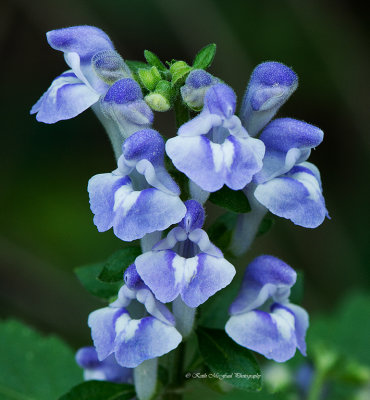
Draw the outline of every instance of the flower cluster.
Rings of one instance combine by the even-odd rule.
[[[305,227],[314,228],[320,225],[327,215],[318,168],[307,162],[312,148],[317,147],[323,139],[323,132],[313,125],[289,118],[272,119],[280,107],[297,88],[298,78],[290,68],[278,62],[266,62],[256,67],[248,84],[239,115],[235,115],[237,102],[236,94],[229,86],[203,69],[188,66],[183,62],[174,63],[168,70],[157,58],[154,64],[138,70],[130,69],[115,50],[111,41],[101,30],[86,25],[48,32],[47,38],[52,47],[63,52],[70,69],[55,79],[47,91],[31,110],[39,121],[50,123],[74,117],[89,107],[93,109],[110,136],[117,160],[117,168],[113,172],[94,175],[88,183],[91,210],[94,215],[94,223],[100,232],[112,229],[117,238],[129,242],[141,238],[142,253],[125,271],[118,298],[107,306],[91,313],[88,320],[95,348],[82,348],[77,354],[77,362],[85,371],[85,378],[129,383],[132,379],[132,370],[148,360],[155,359],[177,348],[181,341],[186,339],[193,327],[196,309],[233,280],[236,271],[220,249],[213,244],[204,228],[206,202],[209,192],[215,192],[225,186],[246,196],[251,206],[251,212],[239,215],[229,250],[238,255],[246,251],[257,232],[259,224],[267,211]],[[265,255],[255,259],[248,267],[238,296],[230,307],[230,317],[225,328],[228,335],[238,344],[279,362],[285,361],[293,356],[297,348],[305,355],[305,335],[308,324],[308,315],[304,309],[289,302],[290,289],[296,281],[296,274],[292,268],[277,258]],[[177,135],[165,141],[158,131],[152,129],[153,113],[162,98],[168,109],[176,102],[197,115],[180,126]],[[186,180],[176,182],[169,172],[168,165]],[[175,70],[175,65],[181,65],[181,71]]]

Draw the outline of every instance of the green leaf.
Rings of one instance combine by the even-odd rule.
[[[71,387],[82,381],[82,371],[76,364],[73,351],[61,340],[53,336],[44,336],[15,320],[0,321],[0,399],[5,400],[55,400]]]
[[[78,385],[74,387],[66,394],[62,396],[59,400],[127,400],[132,399],[135,395],[135,390],[133,385],[125,384],[117,384],[109,382],[101,381],[88,381]]]
[[[123,282],[108,283],[100,280],[98,278],[102,271],[105,263],[97,263],[93,264],[79,267],[74,270],[77,277],[86,290],[95,296],[104,299],[108,300],[112,297],[116,295],[119,289]],[[122,275],[120,280],[122,281]]]
[[[205,69],[209,67],[212,63],[215,56],[216,50],[216,44],[209,44],[201,49],[197,54],[194,61],[193,66],[193,68],[200,69]]]
[[[124,272],[128,266],[134,263],[135,259],[141,254],[141,249],[137,246],[129,247],[119,250],[112,255],[107,261],[98,277],[98,279],[104,282],[112,283],[117,282],[122,282]]]
[[[198,328],[198,337],[199,349],[205,363],[211,370],[215,374],[226,375],[230,376],[226,380],[227,383],[237,388],[244,390],[259,390],[261,387],[261,372],[259,367],[251,352],[245,348],[240,346],[227,336],[223,330],[203,328]],[[238,377],[237,373],[242,375],[245,377]]]
[[[148,69],[151,67],[146,64],[146,63],[139,61],[129,60],[125,60],[125,62],[133,73],[136,74],[139,68],[140,69]]]
[[[160,60],[158,56],[157,56],[152,52],[148,50],[145,50],[144,52],[144,56],[149,65],[155,66],[158,70],[162,71],[166,71],[166,67],[165,66]]]
[[[231,189],[224,185],[219,191],[211,193],[209,200],[212,203],[231,211],[238,213],[245,213],[250,212],[251,208],[248,200],[244,193],[240,190],[239,191],[235,191]]]
[[[232,235],[232,231],[236,225],[237,219],[237,214],[230,212],[226,212],[226,213],[218,217],[209,228],[207,232],[212,243],[224,250],[228,248],[231,240]]]

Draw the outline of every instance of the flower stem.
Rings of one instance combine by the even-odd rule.
[[[308,400],[319,400],[321,397],[322,390],[325,378],[325,371],[318,369],[315,374],[314,377],[313,382],[312,382],[308,396]]]
[[[166,392],[164,396],[164,400],[182,400],[182,391],[180,390],[183,385],[184,381],[184,374],[183,370],[185,347],[185,343],[181,342],[177,349],[170,353],[169,354],[168,370],[169,374],[169,384]]]
[[[236,256],[240,256],[249,250],[258,232],[259,227],[268,210],[257,201],[254,196],[254,192],[256,188],[256,184],[250,183],[243,191],[248,199],[251,207],[251,211],[245,214],[238,215],[237,225],[236,225],[231,242],[231,251]]]

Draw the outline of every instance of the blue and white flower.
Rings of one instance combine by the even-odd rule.
[[[234,115],[236,104],[236,95],[230,87],[224,84],[216,84],[207,90],[204,100],[204,106],[202,112],[193,119],[183,125],[179,129],[177,137],[169,139],[166,144],[166,152],[176,167],[204,190],[211,192],[217,191],[225,184],[232,189],[237,190],[244,188],[252,179],[253,175],[261,169],[265,149],[262,141],[250,137],[247,132],[242,126],[238,117]]]
[[[142,281],[136,271],[134,264],[126,270],[124,277],[126,284],[120,289],[117,300],[108,307],[96,310],[89,315],[88,324],[91,329],[92,336],[99,360],[101,361],[113,354],[118,364],[128,368],[134,368],[146,360],[159,357],[176,348],[183,339],[175,327],[175,319],[166,306],[157,301],[151,292]],[[131,317],[130,312],[135,313],[139,318]]]
[[[275,62],[265,62],[257,66],[253,71],[245,93],[240,112],[240,118],[243,125],[251,136],[255,136],[274,116],[278,110],[287,100],[297,88],[298,84],[298,77],[290,68],[281,63]]]
[[[262,354],[267,358],[279,362],[283,362],[293,357],[297,347],[302,354],[306,355],[305,335],[309,324],[308,314],[304,309],[289,302],[290,289],[296,283],[296,272],[284,262],[272,256],[265,255],[256,258],[247,268],[239,294],[229,309],[231,316],[225,327],[227,334],[236,342],[242,346]]]
[[[313,164],[305,162],[310,155],[311,149],[319,145],[323,139],[323,132],[318,128],[305,122],[287,118],[272,120],[263,131],[260,137],[266,147],[263,168],[254,176],[253,181],[257,185],[253,196],[265,207],[274,214],[287,219],[298,225],[309,228],[314,228],[320,225],[328,215],[323,195],[319,171]]]
[[[192,71],[191,71],[186,80],[184,86],[182,86],[180,90],[183,101],[191,108],[194,110],[199,111],[201,110],[204,104],[204,98],[206,93],[209,88],[218,83],[220,83],[220,80],[202,69],[197,69]]]
[[[101,51],[114,50],[114,46],[109,38],[104,32],[97,28],[90,26],[75,26],[51,31],[47,33],[47,40],[51,47],[59,51],[63,51],[66,62],[71,69],[66,71],[54,80],[49,88],[31,109],[31,114],[37,113],[36,118],[39,122],[54,123],[58,121],[72,118],[79,114],[94,104],[98,102],[100,95],[106,92],[109,86],[97,76],[92,67],[92,59],[94,55]]]
[[[152,250],[137,257],[135,262],[138,273],[145,283],[151,290],[159,301],[165,303],[174,301],[179,295],[188,307],[194,308],[205,302],[208,298],[229,284],[235,275],[235,268],[223,256],[222,252],[211,243],[206,232],[202,229],[204,218],[204,211],[201,205],[194,200],[188,200],[186,204],[187,212],[180,224],[169,232],[168,236],[155,245]]]
[[[99,360],[96,350],[92,345],[88,347],[84,347],[79,349],[76,354],[76,361],[79,366],[84,369],[84,380],[92,380],[107,381],[117,383],[133,383],[133,369],[120,366],[117,362],[113,354],[110,355],[102,361]]]
[[[118,169],[110,173],[96,175],[90,179],[88,186],[91,210],[95,214],[94,222],[100,232],[108,230],[113,227],[114,234],[122,240],[129,241],[142,238],[145,234],[166,229],[171,225],[179,222],[184,216],[187,209],[179,197],[180,191],[177,185],[165,169],[164,162],[164,141],[158,132],[148,129],[136,132],[125,141],[122,147],[122,154],[118,161]]]

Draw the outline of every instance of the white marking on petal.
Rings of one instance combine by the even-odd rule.
[[[223,163],[223,152],[220,144],[211,142],[210,140],[210,145],[212,154],[215,171],[216,173],[220,171],[222,169]]]
[[[188,259],[186,259],[178,255],[176,255],[172,261],[172,265],[174,269],[175,283],[176,285],[184,283],[189,284],[195,275],[197,270],[198,260],[198,256],[193,257]]]
[[[174,270],[175,284],[176,285],[181,284],[183,280],[183,276],[184,272],[186,259],[178,255],[175,255],[174,259],[172,261],[172,266]]]
[[[271,316],[275,323],[279,332],[281,335],[283,339],[287,340],[291,338],[292,332],[292,330],[294,330],[295,319],[293,315],[288,311],[282,308],[276,308],[278,309],[274,310]]]
[[[115,213],[118,209],[122,209],[123,213],[119,216],[123,217],[127,215],[127,214],[136,202],[141,192],[139,191],[133,191],[131,185],[123,185],[115,192],[114,201],[114,206],[113,210]]]
[[[124,341],[126,342],[133,338],[138,328],[141,321],[140,319],[131,319],[131,317],[126,313],[125,313],[119,317],[116,321],[115,328],[116,335],[121,334],[119,333],[124,332]]]
[[[230,140],[226,140],[222,145],[222,149],[224,162],[226,168],[229,170],[233,162],[234,156],[234,145]]]
[[[186,283],[189,284],[195,275],[197,271],[198,260],[198,256],[197,256],[187,259],[186,260],[185,265],[184,276],[183,278]]]
[[[290,176],[294,179],[298,181],[303,184],[308,191],[309,193],[309,198],[314,201],[318,201],[320,197],[321,192],[319,184],[316,178],[310,174],[308,173],[303,172],[299,172],[292,175]]]

